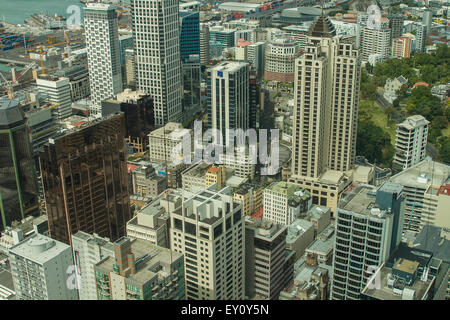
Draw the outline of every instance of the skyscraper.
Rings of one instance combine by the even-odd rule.
[[[124,114],[114,114],[92,123],[88,123],[70,131],[66,131],[60,136],[49,140],[40,155],[40,166],[49,225],[50,237],[66,243],[71,243],[71,235],[81,230],[90,233],[96,233],[102,237],[107,237],[113,241],[124,235],[126,230],[126,222],[131,218],[128,188],[128,182],[124,141],[125,123]]]
[[[242,205],[233,201],[233,196],[231,188],[227,187],[217,192],[209,190],[204,190],[196,194],[185,191],[182,205],[170,213],[170,244],[173,251],[183,254],[185,267],[186,293],[186,299],[195,300],[203,299],[212,300],[239,300],[244,298],[245,285],[244,280],[244,224],[242,216]]]
[[[291,177],[290,181],[299,184],[313,194],[312,203],[330,207],[334,213],[339,195],[350,182],[347,171],[352,170],[354,165],[359,98],[360,70],[360,61],[359,52],[355,47],[355,38],[346,36],[336,36],[335,30],[329,19],[322,14],[315,22],[311,28],[304,54],[295,61],[293,147]]]
[[[85,12],[84,20],[88,57],[89,78],[91,91],[91,99],[93,103],[91,113],[101,115],[101,101],[112,97],[123,89],[122,76],[120,61],[119,41],[118,30],[118,24],[116,12],[114,6],[98,3],[88,3]]]
[[[182,86],[180,56],[180,49],[179,12],[178,1],[172,0],[132,0],[131,5],[133,36],[134,40],[136,83],[137,89],[143,91],[152,96],[154,100],[155,124],[161,126],[171,121],[178,121],[182,114]]]
[[[30,215],[39,215],[37,183],[35,174],[36,170],[32,155],[26,119],[18,101],[6,99],[0,99],[0,209],[0,213],[1,217],[0,230],[4,230],[8,226],[15,220],[19,221]]]
[[[289,255],[294,254],[291,250],[287,255],[286,248],[286,242],[287,226],[279,224],[263,219],[254,219],[247,216],[245,219],[245,270],[246,274],[245,281],[245,293],[251,300],[255,295],[269,299],[278,299],[279,295],[285,284],[285,278],[289,278],[292,282],[293,273],[293,269],[285,268]],[[291,275],[285,274],[291,270]]]
[[[234,61],[232,62],[223,62],[216,66],[208,70],[207,88],[208,114],[209,128],[216,129],[220,131],[222,135],[222,144],[235,143],[228,140],[226,129],[241,129],[245,131],[249,128],[250,95],[249,90],[249,64],[246,62],[240,62]]]
[[[183,76],[183,98],[182,102],[183,116],[185,120],[190,120],[193,115],[200,110],[200,94],[201,72],[200,47],[200,23],[199,12],[194,12],[186,10],[179,10],[180,20],[180,47],[181,61]]]
[[[209,26],[205,24],[201,24],[200,37],[200,49],[201,65],[205,65],[209,64],[210,56],[210,43]]]
[[[331,296],[332,300],[359,300],[361,292],[368,283],[370,276],[376,272],[377,268],[383,264],[401,241],[404,206],[405,201],[402,192],[402,186],[388,182],[377,191],[375,187],[367,185],[359,185],[339,203],[336,224],[336,235],[333,259],[333,278]]]

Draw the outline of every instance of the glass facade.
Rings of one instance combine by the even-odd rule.
[[[44,192],[46,201],[50,235],[55,239],[70,244],[70,235],[80,231],[95,233],[102,237],[108,237],[112,242],[125,235],[126,229],[126,223],[130,218],[130,208],[124,139],[125,127],[125,119],[122,113],[113,115],[56,138],[50,143],[46,145],[40,155],[40,163]]]
[[[10,100],[6,100],[0,107],[0,209],[1,217],[0,230],[4,230],[6,226],[10,226],[13,221],[19,221],[30,215],[39,215],[38,202],[38,196],[34,164],[32,157],[29,135],[23,112],[20,108],[18,102]]]

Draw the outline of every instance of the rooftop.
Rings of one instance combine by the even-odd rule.
[[[131,240],[131,251],[134,255],[136,259],[136,274],[130,274],[127,278],[135,281],[141,284],[143,284],[155,277],[162,278],[162,279],[170,275],[170,271],[167,267],[172,264],[172,262],[182,258],[182,254],[154,245],[148,241],[139,239]],[[97,266],[109,272],[113,272],[113,267],[116,261],[114,257],[107,257],[96,265]]]
[[[313,223],[307,220],[303,219],[295,219],[288,227],[288,234],[287,232],[286,242],[289,243],[295,242],[304,232],[312,228],[313,228]]]
[[[423,281],[416,277],[410,286],[400,280],[393,280],[392,275],[393,269],[383,264],[380,271],[380,288],[366,286],[362,292],[363,294],[379,300],[421,300],[426,298],[426,293],[428,292],[433,280]],[[418,264],[410,261],[408,262],[404,262],[404,267],[415,266]]]
[[[359,184],[348,194],[340,201],[338,205],[338,209],[352,212],[360,214],[371,215],[375,215],[379,218],[384,218],[386,212],[376,207],[375,202],[376,191],[376,187],[369,185]]]
[[[2,99],[2,102],[0,106],[0,126],[8,126],[19,122],[24,120],[24,114],[19,105],[20,104],[18,100]]]
[[[434,161],[428,157],[426,159],[419,163],[391,177],[390,181],[406,186],[423,189],[427,189],[430,184],[438,186],[443,185],[447,180],[450,176],[450,166],[445,164]]]
[[[59,241],[54,240],[50,238],[39,234],[36,234],[12,247],[9,252],[19,256],[20,256],[42,265],[47,262],[56,257],[64,251],[71,248],[66,244]]]
[[[286,196],[289,202],[289,200],[294,200],[296,201],[305,200],[309,199],[310,195],[308,191],[302,188],[295,184],[283,181],[279,181],[281,182],[275,182],[268,186],[266,189],[274,193],[280,194]]]
[[[336,35],[336,31],[334,26],[327,16],[326,16],[322,13],[315,21],[308,34],[312,37],[332,37]]]

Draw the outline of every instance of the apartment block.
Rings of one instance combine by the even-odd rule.
[[[401,123],[397,125],[396,138],[395,144],[396,152],[393,161],[395,165],[404,170],[420,162],[425,158],[426,154],[427,139],[428,135],[429,121],[424,117],[420,115],[415,115],[409,117]]]
[[[306,212],[309,208],[311,204],[311,198],[309,192],[292,183],[280,181],[282,182],[275,182],[265,188],[263,197],[264,218],[271,221],[285,225],[289,225],[302,213]]]
[[[96,234],[91,234],[81,231],[80,231],[72,235],[72,244],[74,261],[76,269],[74,271],[78,276],[77,280],[79,300],[97,300],[96,279],[95,280],[94,266],[106,257],[114,257],[114,247],[108,238],[101,237]]]
[[[71,246],[42,235],[37,234],[29,238],[10,248],[9,255],[12,276],[17,300],[78,300],[75,278],[73,274],[68,273],[74,265]],[[74,285],[72,287],[68,286],[69,283]]]

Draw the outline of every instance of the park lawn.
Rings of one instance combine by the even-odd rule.
[[[378,126],[380,127],[386,132],[390,135],[391,141],[391,145],[393,146],[395,145],[396,129],[396,124],[392,120],[388,126],[387,121],[387,116],[384,112],[380,105],[376,101],[366,100],[360,100],[360,112],[367,112],[368,115],[370,115],[370,119]]]

